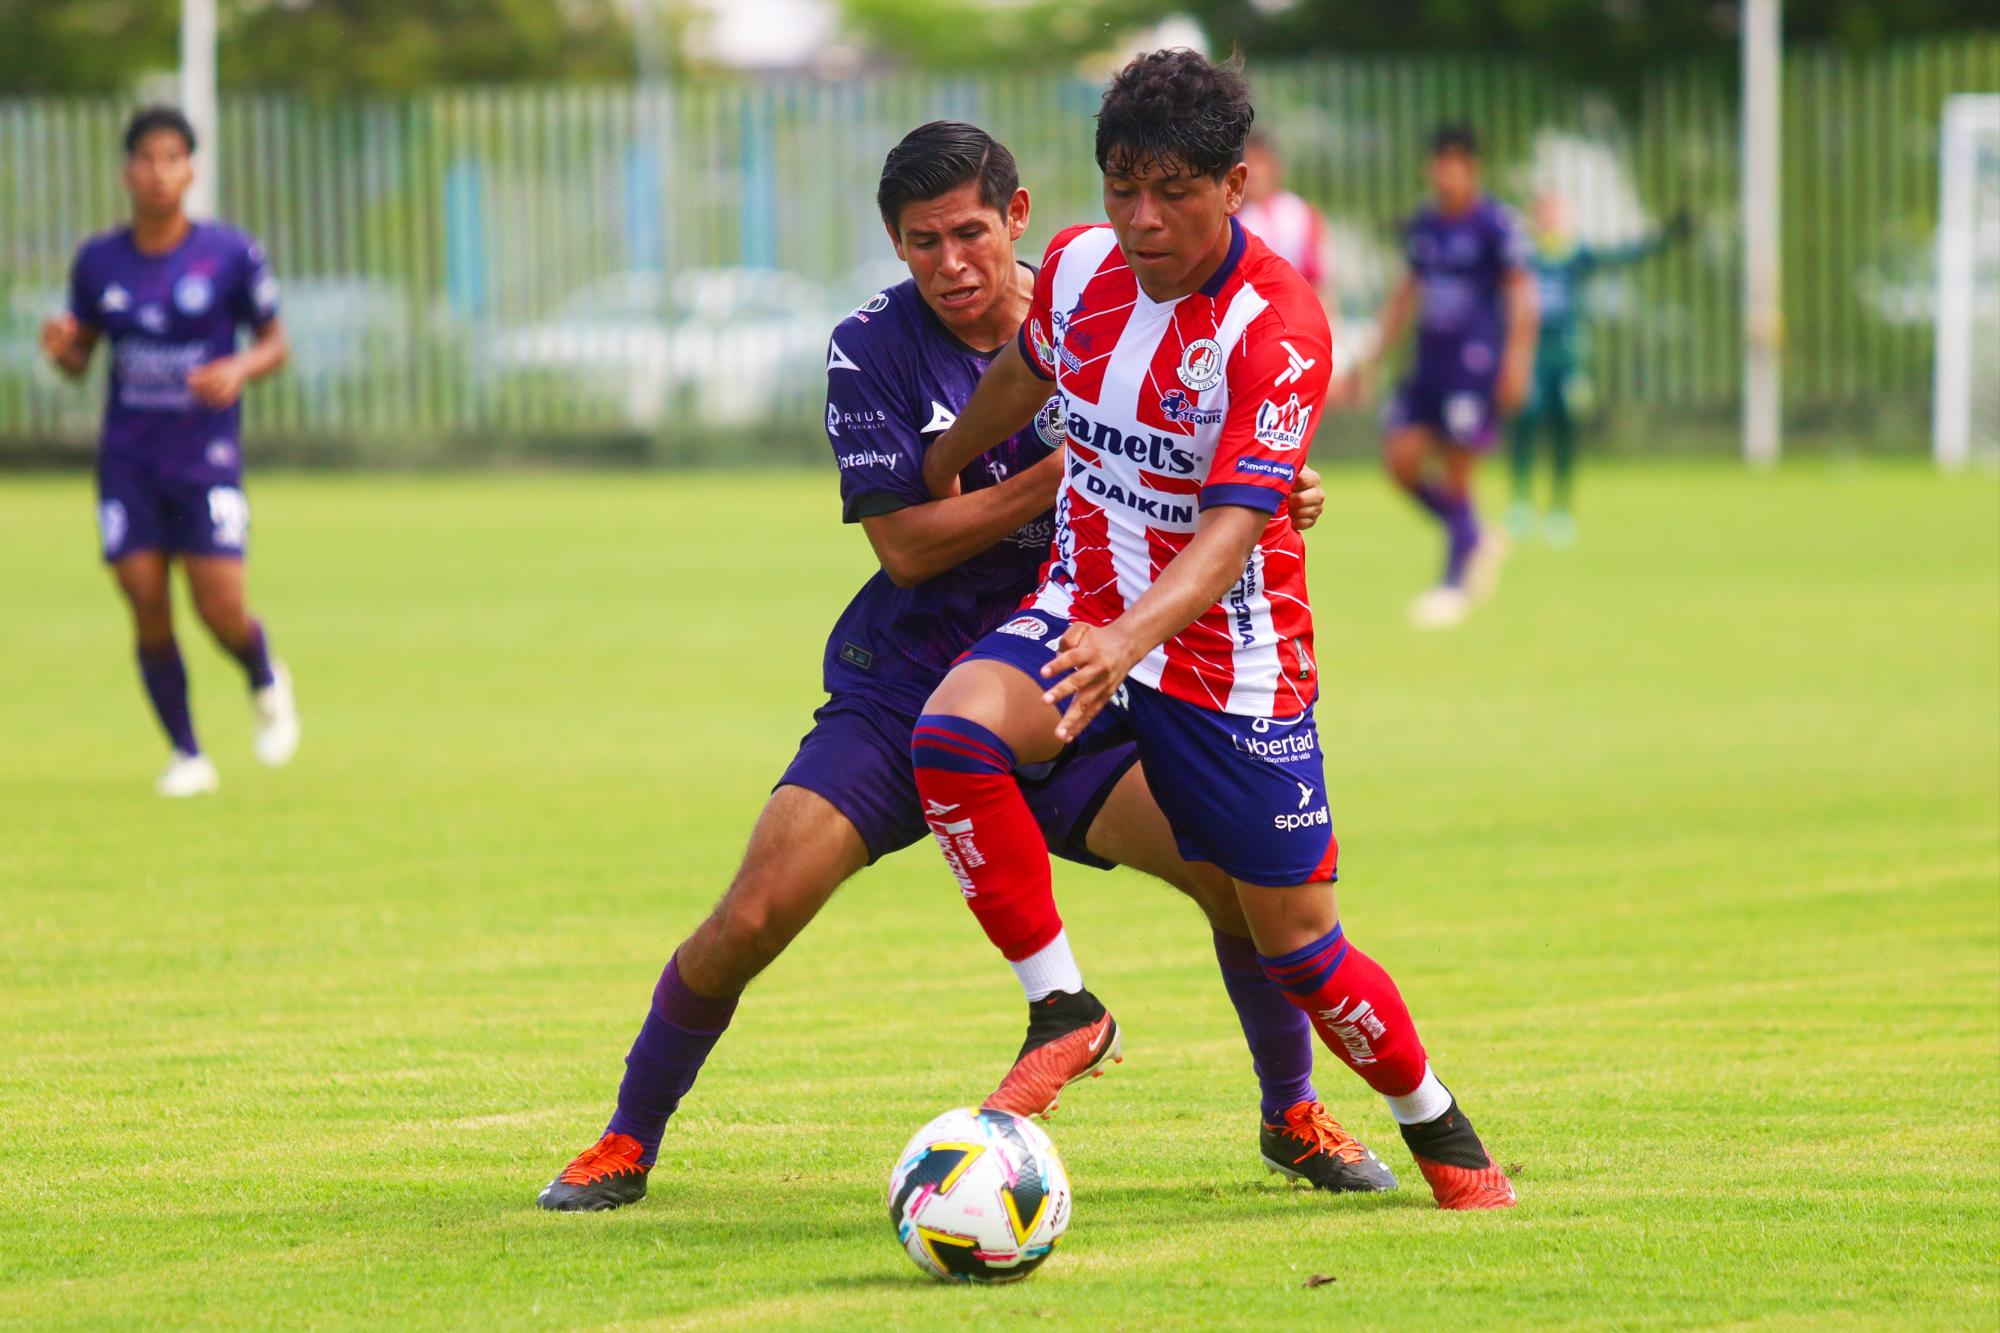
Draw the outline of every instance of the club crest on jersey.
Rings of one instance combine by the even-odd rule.
[[[879,292],[857,308],[853,313],[858,316],[864,316],[879,312],[887,308],[889,301],[888,292]]]
[[[1034,424],[1038,437],[1044,445],[1052,450],[1061,446],[1064,442],[1066,413],[1064,399],[1061,393],[1050,397],[1041,410],[1037,413]]]
[[[1001,626],[998,632],[1037,641],[1044,639],[1049,631],[1049,626],[1038,617],[1023,615]]]
[[[1277,452],[1288,452],[1299,448],[1305,440],[1311,408],[1301,405],[1298,395],[1294,394],[1282,406],[1271,399],[1260,405],[1256,416],[1255,438],[1258,443]]]
[[[1160,401],[1160,411],[1167,422],[1180,425],[1204,426],[1221,424],[1224,412],[1219,408],[1202,408],[1195,405],[1182,390],[1176,389],[1168,392]]]
[[[1217,386],[1223,380],[1223,356],[1220,344],[1213,339],[1203,338],[1188,344],[1182,354],[1177,371],[1180,382],[1189,390],[1202,392]]]
[[[205,273],[189,272],[178,280],[173,289],[174,304],[184,313],[191,316],[197,316],[207,311],[213,300],[213,285]]]

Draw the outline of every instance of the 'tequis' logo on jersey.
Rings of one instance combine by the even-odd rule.
[[[1293,394],[1286,403],[1281,405],[1269,399],[1259,406],[1256,419],[1255,438],[1258,443],[1278,452],[1288,452],[1299,448],[1305,441],[1311,408],[1301,405],[1298,395]]]
[[[1182,354],[1177,371],[1178,378],[1185,387],[1196,392],[1202,392],[1214,387],[1223,380],[1223,359],[1221,345],[1213,339],[1203,338],[1188,344]]]
[[[1176,389],[1166,394],[1160,401],[1160,409],[1163,416],[1169,423],[1195,426],[1220,425],[1224,415],[1220,408],[1201,408],[1193,404],[1184,391]]]

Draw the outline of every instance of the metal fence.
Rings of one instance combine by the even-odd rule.
[[[259,94],[224,98],[219,135],[221,214],[263,239],[284,281],[294,364],[247,397],[252,443],[361,458],[434,458],[533,443],[560,449],[621,440],[657,457],[759,458],[806,448],[818,415],[825,335],[835,320],[899,272],[872,205],[883,153],[913,124],[942,115],[981,122],[1014,148],[1036,204],[1028,254],[1062,223],[1101,215],[1090,141],[1098,88],[1068,75],[1030,73],[973,80],[890,76],[835,83],[700,83],[655,90],[590,87],[435,92],[398,101],[328,102]],[[1691,242],[1597,284],[1597,400],[1641,423],[1730,420],[1739,390],[1737,97],[1727,70],[1665,68],[1623,97],[1567,86],[1531,62],[1429,57],[1270,65],[1252,71],[1261,119],[1284,146],[1292,186],[1321,206],[1331,222],[1341,307],[1353,339],[1364,338],[1396,268],[1395,223],[1421,197],[1424,139],[1440,118],[1467,119],[1483,130],[1491,189],[1515,204],[1552,182],[1573,199],[1585,240],[1628,240],[1684,206],[1699,220]],[[1911,45],[1874,57],[1799,51],[1786,59],[1784,222],[1787,407],[1795,425],[1919,441],[1929,391],[1939,108],[1951,92],[2000,89],[2000,32]],[[61,306],[68,261],[81,237],[124,216],[117,141],[127,106],[107,100],[0,100],[0,450],[89,447],[100,395],[61,384],[37,359],[35,324]]]

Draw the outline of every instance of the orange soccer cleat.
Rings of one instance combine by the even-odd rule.
[[[1012,1068],[982,1106],[1024,1116],[1046,1118],[1057,1108],[1060,1093],[1066,1085],[1086,1076],[1101,1077],[1105,1064],[1122,1062],[1121,1034],[1115,1019],[1089,991],[1057,992],[1030,1004],[1028,1034]]]

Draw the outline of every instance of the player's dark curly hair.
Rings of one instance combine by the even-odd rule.
[[[1101,170],[1122,175],[1149,166],[1156,170],[1198,173],[1219,179],[1243,160],[1245,142],[1255,116],[1239,57],[1217,65],[1190,49],[1160,50],[1135,58],[1114,77],[1106,91],[1097,119],[1096,158]]]
[[[197,145],[195,132],[188,118],[177,108],[161,105],[140,108],[129,120],[123,138],[124,148],[128,157],[135,153],[146,136],[158,130],[171,130],[183,139],[188,153],[193,154]]]
[[[982,129],[965,122],[942,120],[927,123],[909,132],[886,156],[877,190],[878,208],[886,225],[900,235],[900,214],[906,204],[934,199],[969,182],[978,181],[980,203],[1004,214],[1019,185],[1018,165],[1007,148]]]

